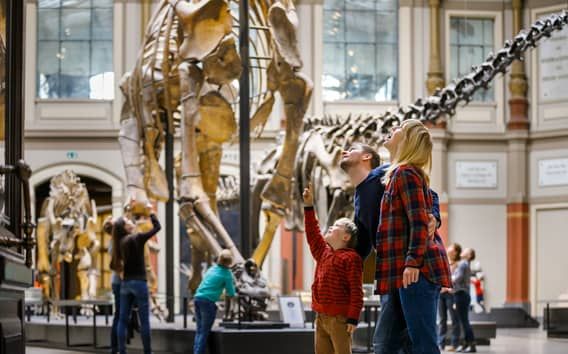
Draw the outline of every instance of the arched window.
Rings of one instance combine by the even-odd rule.
[[[62,98],[91,99],[114,99],[114,72],[112,63],[113,53],[112,47],[113,31],[113,0],[38,0],[37,21],[37,97],[41,99]]]
[[[324,0],[324,33],[323,74],[322,81],[324,101],[347,100],[388,101],[398,100],[398,0]]]

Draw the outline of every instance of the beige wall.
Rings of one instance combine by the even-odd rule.
[[[458,242],[463,247],[471,247],[475,249],[477,254],[477,259],[480,263],[485,275],[486,308],[502,306],[505,300],[506,288],[506,209],[505,205],[483,204],[450,204],[448,213],[450,217],[448,224],[449,228],[449,242]]]
[[[566,251],[568,248],[568,239],[566,230],[568,225],[568,204],[554,206],[552,205],[540,205],[533,208],[531,215],[534,223],[531,241],[531,256],[533,261],[531,271],[531,283],[533,302],[533,309],[537,315],[542,315],[543,304],[537,303],[543,300],[556,299],[563,293],[565,297],[568,293],[568,282],[566,274],[568,267],[568,257],[566,257]]]

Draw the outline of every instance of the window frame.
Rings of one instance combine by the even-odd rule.
[[[401,84],[400,79],[401,63],[400,56],[401,48],[400,38],[401,40],[400,29],[400,1],[394,0],[395,6],[394,12],[395,14],[396,41],[392,43],[386,40],[380,40],[375,36],[374,41],[354,42],[350,42],[345,38],[340,41],[325,41],[325,16],[326,12],[336,10],[325,8],[325,4],[322,3],[321,32],[321,49],[322,53],[321,64],[321,71],[318,80],[318,84],[321,88],[321,101],[323,105],[346,104],[346,103],[360,105],[372,104],[375,105],[388,105],[397,104],[401,98]],[[324,90],[323,81],[325,61],[326,56],[325,47],[328,44],[336,44],[336,42],[345,46],[344,53],[344,65],[345,63],[344,73],[347,73],[347,62],[348,62],[346,46],[350,44],[360,44],[373,45],[375,54],[378,46],[385,45],[392,45],[396,50],[396,98],[388,100],[374,100],[353,98],[349,98],[333,100],[328,100],[324,99]],[[341,9],[342,13],[364,11],[362,10],[347,9],[345,0],[343,0],[343,5]],[[381,11],[374,9],[374,15],[381,13],[388,13],[392,11]],[[377,56],[375,55],[374,61],[375,75],[377,66]],[[375,34],[378,33],[376,23],[375,25]],[[344,37],[347,32],[344,27]],[[345,18],[344,21],[343,19],[345,28]]]
[[[60,0],[60,7],[39,8],[39,2],[36,2],[34,9],[34,20],[35,24],[34,35],[34,60],[35,64],[33,70],[34,96],[34,101],[38,103],[47,103],[51,102],[68,103],[81,103],[112,102],[116,100],[118,95],[117,86],[121,75],[116,75],[117,71],[116,62],[117,64],[117,49],[116,26],[117,22],[116,3],[113,1],[111,6],[102,7],[96,5],[96,0],[91,0],[89,7],[71,7],[63,6],[62,1]],[[114,89],[112,98],[67,97],[45,98],[39,96],[39,90],[40,86],[39,77],[39,50],[41,41],[45,43],[50,42],[57,43],[61,49],[62,42],[87,42],[89,47],[89,65],[88,69],[90,77],[93,64],[92,59],[93,43],[100,42],[110,42],[110,47],[112,51],[110,63],[114,76],[112,85]],[[65,40],[61,39],[62,23],[62,11],[66,9],[89,10],[90,22],[88,39],[75,39]],[[39,38],[39,17],[41,9],[56,10],[59,12],[59,32],[58,39],[43,40]],[[96,9],[106,9],[111,11],[113,17],[111,21],[112,27],[110,30],[112,36],[111,39],[99,39],[93,38],[93,14]],[[58,75],[61,75],[61,59],[59,61]]]
[[[497,45],[502,42],[502,17],[501,13],[492,11],[478,11],[474,12],[470,11],[446,11],[445,20],[445,53],[446,65],[445,63],[446,82],[450,82],[459,77],[450,77],[452,63],[451,50],[451,18],[493,20],[493,47],[491,52],[495,53],[497,49]],[[501,77],[497,77],[492,81],[493,95],[492,99],[485,101],[480,101],[472,100],[470,105],[491,106],[498,106],[504,93],[501,87],[502,83]],[[474,65],[480,65],[489,53],[486,53],[480,62]]]
[[[448,44],[450,51],[450,70],[448,71],[448,75],[452,75],[452,81],[454,78],[463,77],[459,75],[467,75],[471,70],[469,67],[465,73],[454,75],[451,71],[453,66],[457,64],[457,71],[459,73],[461,66],[461,62],[467,60],[463,55],[459,55],[462,49],[477,49],[481,48],[484,52],[480,60],[484,60],[490,52],[495,52],[495,20],[492,18],[463,16],[450,16],[450,25],[448,29],[450,32],[450,41]],[[481,21],[481,28],[482,34],[481,39],[483,43],[485,39],[485,21],[491,21],[492,30],[491,31],[492,36],[491,40],[492,42],[491,46],[484,44],[486,43],[474,44],[464,43],[458,34],[456,35],[457,39],[457,43],[452,43],[452,23],[455,19],[459,22],[474,21]],[[491,85],[490,87],[492,92],[488,93],[482,100],[477,100],[474,95],[471,101],[478,102],[495,102],[495,88]],[[456,58],[452,58],[452,50],[455,45],[458,54]],[[476,93],[485,92],[489,90],[478,90]],[[490,46],[489,51],[485,52],[486,48]]]
[[[462,107],[457,110],[456,114],[448,123],[448,130],[454,133],[502,133],[506,131],[506,123],[509,112],[507,103],[508,91],[506,87],[507,75],[497,75],[492,82],[495,94],[493,101],[472,101],[466,107]],[[450,17],[487,18],[494,18],[494,47],[493,52],[501,48],[504,42],[505,30],[503,26],[504,13],[500,10],[459,10],[445,9],[443,12],[443,39],[444,43],[442,56],[444,59],[444,71],[447,83],[451,82],[454,78],[449,77],[450,67]]]

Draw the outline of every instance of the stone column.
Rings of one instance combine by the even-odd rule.
[[[431,188],[438,193],[440,200],[440,209],[442,225],[439,231],[445,243],[448,243],[448,207],[447,184],[447,144],[448,138],[445,121],[439,121],[438,123],[430,127],[433,140],[433,158],[431,178]],[[430,26],[430,48],[429,67],[427,75],[426,86],[428,95],[432,95],[437,88],[441,88],[445,87],[444,72],[441,61],[440,36],[440,10],[441,0],[429,0]]]
[[[528,130],[529,130],[527,90],[527,80],[523,63],[518,61],[513,63],[509,86],[510,97],[509,104],[511,115],[507,123],[508,149],[508,183],[507,206],[507,282],[506,305],[524,307],[528,312],[529,308],[529,208],[527,200],[528,190],[527,177],[528,173],[527,152]],[[521,30],[523,5],[521,0],[512,0],[513,22],[513,33],[517,34]]]
[[[529,125],[527,110],[528,112],[527,87],[528,89],[527,79],[525,72],[524,63],[519,61],[513,62],[510,77],[509,88],[511,96],[509,100],[511,115],[509,120],[506,127],[510,130],[523,129],[528,129]],[[522,29],[522,13],[523,9],[522,4],[523,0],[512,0],[513,24],[513,35],[515,35]]]
[[[431,182],[430,186],[439,196],[441,222],[442,224],[438,231],[444,242],[447,246],[449,244],[448,225],[448,181],[447,146],[449,137],[445,128],[437,126],[430,128],[433,142],[432,161]]]
[[[441,0],[429,0],[430,16],[430,51],[429,66],[426,83],[427,91],[428,95],[432,95],[437,88],[442,88],[445,86],[444,75],[440,57],[440,16],[439,16]]]

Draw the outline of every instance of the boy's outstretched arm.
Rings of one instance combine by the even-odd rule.
[[[318,262],[326,247],[326,243],[322,236],[313,206],[313,198],[310,187],[311,187],[311,183],[309,187],[304,189],[303,195],[304,205],[304,214],[305,230],[307,238],[308,243],[313,257]]]

